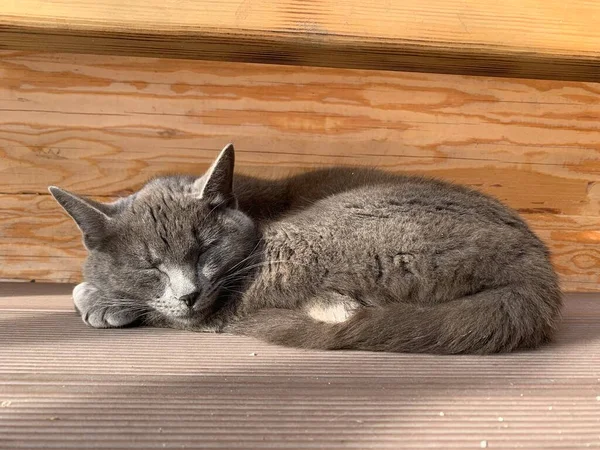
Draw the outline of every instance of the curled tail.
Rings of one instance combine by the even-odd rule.
[[[266,341],[286,346],[317,349],[349,349],[375,351],[421,353],[454,354],[470,353],[479,354],[506,352],[521,348],[534,348],[550,340],[559,318],[561,295],[559,289],[552,289],[543,295],[507,286],[487,290],[449,302],[427,307],[404,303],[358,309],[347,321],[333,324],[319,321],[300,311],[283,309],[270,309],[262,310],[230,326],[226,331],[253,336]]]

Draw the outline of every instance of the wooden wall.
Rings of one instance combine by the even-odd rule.
[[[600,291],[600,83],[499,79],[375,71],[64,54],[45,54],[4,51],[0,53],[0,279],[78,281],[84,253],[76,227],[47,195],[46,187],[52,184],[103,199],[132,191],[152,175],[173,172],[201,173],[223,144],[233,140],[238,151],[239,170],[256,175],[276,176],[323,165],[374,165],[387,170],[427,174],[466,184],[497,196],[520,211],[551,247],[566,290]]]

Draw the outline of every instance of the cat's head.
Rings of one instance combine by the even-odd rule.
[[[101,297],[114,304],[120,298],[127,304],[139,301],[139,309],[146,308],[169,319],[186,323],[201,320],[225,289],[230,273],[243,263],[257,243],[257,230],[252,220],[238,209],[233,190],[234,149],[231,144],[226,146],[207,172],[202,177],[180,176],[158,178],[149,182],[138,192],[112,203],[100,203],[55,187],[48,188],[52,195],[74,220],[82,233],[88,256],[84,271],[86,280],[102,292]]]

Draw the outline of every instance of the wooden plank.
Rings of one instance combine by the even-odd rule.
[[[46,186],[52,183],[85,194],[107,198],[133,191],[151,176],[173,172],[202,173],[221,146],[232,139],[237,145],[239,171],[262,176],[279,176],[325,165],[373,165],[395,172],[406,171],[430,175],[470,185],[496,196],[535,221],[533,225],[551,245],[564,285],[570,290],[599,290],[599,263],[594,238],[600,216],[600,84],[593,83],[500,79],[355,70],[82,55],[0,52],[0,208],[2,212],[0,278],[77,281],[83,251],[75,228],[47,197]]]
[[[254,0],[128,0],[71,0],[67,1],[19,0],[0,3],[0,49],[17,49],[167,57],[396,70],[599,81],[600,77],[600,3],[588,0],[573,0],[567,3],[560,0],[511,0],[500,2],[493,0],[465,1],[451,0],[387,0],[379,2],[321,0],[317,2],[293,0],[272,1]]]
[[[571,216],[548,214],[523,214],[525,219],[536,233],[546,242],[552,253],[552,260],[556,270],[560,277],[563,290],[570,292],[600,292],[600,217],[593,217]]]
[[[6,194],[0,196],[0,279],[26,279],[40,281],[53,281],[73,283],[81,280],[80,270],[85,253],[78,230],[73,222],[60,209],[49,195]],[[524,217],[551,249],[555,266],[562,279],[565,290],[572,291],[600,291],[600,216],[570,216],[551,214],[535,214],[525,213]],[[100,200],[108,200],[108,197],[95,197]]]
[[[364,71],[90,56],[24,54],[5,52],[0,58],[0,193],[46,193],[47,184],[55,184],[89,195],[111,195],[126,192],[157,173],[186,171],[200,174],[224,143],[232,140],[237,144],[239,170],[265,176],[273,176],[324,165],[374,165],[389,170],[430,174],[478,187],[521,209],[573,215],[596,215],[600,209],[600,84],[590,83],[535,81]]]
[[[5,310],[35,311],[42,312],[66,311],[75,312],[71,294],[75,285],[59,283],[0,282],[0,311]]]
[[[533,351],[483,357],[395,354],[364,352],[298,350],[264,344],[250,338],[149,328],[99,330],[88,327],[75,315],[69,293],[47,289],[52,298],[47,306],[43,290],[29,283],[14,287],[0,283],[0,405],[0,446],[7,449],[78,448],[146,449],[153,448],[258,449],[461,449],[510,449],[595,448],[599,447],[600,409],[598,376],[600,372],[600,302],[597,295],[569,295],[555,342]]]

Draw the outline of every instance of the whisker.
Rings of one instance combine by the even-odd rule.
[[[251,258],[258,256],[254,253],[258,247],[264,240],[263,237],[259,238],[255,246],[254,247],[246,257],[240,261],[230,268],[227,270],[230,271],[235,269]]]
[[[298,266],[302,266],[306,267],[310,265],[306,264],[300,263],[294,261],[284,260],[274,260],[272,261],[266,261],[247,266],[240,269],[233,273],[230,273],[224,276],[222,279],[229,279],[238,275],[246,271],[251,270],[255,268],[266,266],[273,264],[281,264],[285,263]]]

